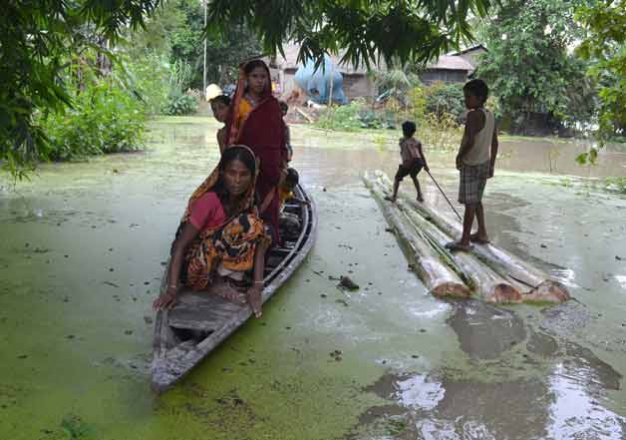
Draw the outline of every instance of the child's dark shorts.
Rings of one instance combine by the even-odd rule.
[[[395,176],[395,181],[401,181],[408,175],[415,179],[417,175],[421,170],[424,166],[423,160],[419,159],[414,159],[409,166],[405,166],[402,164],[399,165],[398,170]]]

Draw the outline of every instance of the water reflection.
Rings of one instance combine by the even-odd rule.
[[[408,407],[417,408],[425,410],[433,410],[444,397],[445,391],[440,383],[430,380],[424,375],[416,375],[406,379],[397,381],[396,386],[397,390],[396,394],[396,398],[401,405]]]
[[[554,439],[574,439],[619,440],[626,437],[626,419],[601,405],[598,401],[598,397],[590,395],[586,382],[595,376],[594,369],[581,368],[570,363],[559,363],[550,379],[549,385],[555,398],[549,409],[550,413],[550,422],[548,426],[548,437]]]
[[[449,317],[448,322],[458,337],[461,349],[471,357],[477,359],[496,359],[504,352],[526,339],[526,330],[522,321],[516,314],[508,310],[495,307],[479,301],[470,301],[457,305],[454,313]]]

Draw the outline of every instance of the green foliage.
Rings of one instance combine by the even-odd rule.
[[[592,83],[585,76],[586,65],[569,53],[568,49],[581,35],[581,30],[573,16],[575,6],[582,1],[552,0],[507,0],[496,12],[495,16],[484,23],[482,35],[490,51],[481,58],[478,76],[486,80],[499,100],[503,114],[523,128],[529,113],[541,113],[548,114],[557,121],[572,124],[576,122],[590,122],[595,108],[595,90]]]
[[[580,165],[595,165],[597,161],[598,155],[598,151],[596,148],[592,148],[587,152],[586,152],[579,154],[576,158],[576,162]]]
[[[448,150],[457,150],[460,142],[463,130],[463,126],[459,124],[457,119],[453,115],[445,113],[441,115],[433,113],[428,113],[420,122],[417,135],[421,140],[425,148],[443,151]]]
[[[363,109],[364,106],[362,102],[354,101],[349,104],[342,106],[332,106],[326,109],[321,115],[316,124],[321,128],[334,130],[353,131],[362,128],[359,114]]]
[[[425,111],[434,115],[439,118],[451,117],[455,120],[460,121],[462,116],[466,110],[464,101],[463,84],[446,84],[441,82],[437,82],[425,89]]]
[[[606,178],[604,182],[604,186],[605,190],[622,194],[626,194],[626,177],[613,177],[611,178]]]
[[[347,49],[343,59],[355,65],[368,64],[372,61],[382,57],[390,66],[396,58],[402,64],[412,61],[428,61],[462,39],[472,37],[467,19],[468,15],[485,16],[488,9],[494,2],[490,0],[462,0],[453,2],[430,0],[345,1],[341,0],[313,1],[289,0],[269,0],[261,2],[250,0],[214,0],[209,3],[209,30],[217,34],[226,32],[235,25],[246,24],[260,36],[264,51],[273,55],[280,50],[284,41],[292,41],[301,45],[300,55],[302,59],[313,58],[321,62],[324,52],[336,53],[341,49]]]
[[[193,69],[186,63],[180,61],[175,63],[172,69],[169,82],[169,92],[167,102],[163,110],[166,115],[188,115],[194,113],[197,109],[197,100],[193,97],[185,93],[184,88],[190,81],[193,76]]]
[[[161,114],[168,103],[168,99],[172,85],[171,80],[171,71],[172,67],[168,63],[165,55],[161,55],[154,52],[144,52],[137,58],[125,57],[120,68],[123,66],[126,72],[128,85],[138,96],[144,107],[144,112],[150,115],[154,115]]]
[[[167,115],[181,116],[182,115],[188,115],[192,114],[196,112],[198,104],[196,98],[189,95],[184,94],[177,96],[171,96],[168,101],[164,109],[164,113]]]
[[[166,55],[172,64],[181,63],[190,66],[191,74],[182,85],[183,90],[190,88],[203,88],[204,15],[202,2],[195,0],[172,0],[165,3],[163,8],[148,22],[144,31],[129,34],[127,48],[133,54],[141,56],[146,53],[156,52]],[[259,40],[244,26],[238,24],[230,27],[220,36],[209,34],[207,41],[207,82],[222,84],[235,81],[237,77],[239,64],[244,60],[261,53]]]
[[[576,17],[585,25],[587,32],[586,37],[578,49],[578,53],[583,57],[591,61],[590,75],[600,86],[599,95],[601,101],[599,111],[599,140],[603,143],[613,136],[626,133],[626,0],[617,1],[598,1],[579,7]]]
[[[92,426],[83,421],[80,417],[76,415],[71,414],[64,417],[61,422],[61,427],[69,440],[84,440],[90,438],[94,438],[95,436],[94,430]]]
[[[0,163],[17,177],[21,177],[40,160],[46,159],[49,148],[45,132],[34,117],[37,113],[58,112],[71,105],[71,95],[64,80],[63,71],[71,54],[79,53],[86,48],[101,45],[106,40],[114,41],[123,26],[134,28],[142,25],[145,16],[152,13],[160,0],[144,0],[105,2],[97,0],[71,1],[35,1],[15,0],[3,4],[3,10],[0,16],[0,98]]]
[[[91,75],[88,79],[83,77],[82,90],[72,97],[73,106],[65,112],[52,112],[37,118],[48,138],[48,158],[52,160],[71,160],[93,155],[137,150],[142,145],[146,117],[142,103],[114,77],[103,79]]]
[[[421,86],[421,82],[416,72],[408,66],[402,69],[374,70],[371,75],[378,90],[380,100],[384,100],[392,98],[398,101],[404,106],[408,105],[410,99],[408,95],[413,88]]]
[[[408,93],[408,103],[409,113],[413,119],[418,120],[423,120],[425,116],[426,112],[426,108],[427,102],[426,92],[425,88],[421,86],[418,86],[411,89]]]
[[[355,131],[363,128],[376,129],[397,129],[404,120],[413,120],[418,126],[417,136],[421,138],[424,144],[434,149],[445,150],[458,147],[462,132],[462,127],[458,122],[465,109],[461,85],[446,85],[442,83],[436,83],[430,86],[417,86],[407,92],[404,102],[397,100],[393,97],[387,99],[382,108],[369,106],[362,100],[356,100],[348,105],[328,108],[321,115],[317,123],[321,128],[334,130]]]
[[[356,100],[347,105],[341,106],[333,106],[324,110],[317,122],[317,126],[324,129],[348,131],[355,131],[359,129],[370,128],[370,129],[395,128],[394,114],[390,113],[375,111],[368,106],[363,100]]]

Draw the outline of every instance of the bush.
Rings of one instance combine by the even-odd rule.
[[[142,104],[130,92],[125,90],[110,79],[102,79],[98,82],[86,85],[85,89],[73,99],[73,108],[63,113],[53,113],[41,118],[41,123],[49,142],[49,158],[53,160],[69,160],[91,155],[139,150],[143,142],[146,118]]]
[[[317,125],[322,128],[336,130],[353,131],[361,128],[361,122],[359,118],[359,113],[363,107],[363,102],[356,100],[347,105],[330,107],[324,110],[319,119]]]
[[[193,74],[193,70],[190,65],[183,62],[175,62],[171,67],[171,72],[169,80],[169,90],[168,99],[163,111],[166,115],[188,115],[196,112],[198,105],[196,98],[183,92],[185,85],[189,83],[190,79]]]
[[[452,115],[443,113],[440,117],[433,113],[429,113],[423,119],[418,127],[418,135],[427,149],[444,150],[456,150],[461,140],[463,132],[463,128]]]
[[[385,128],[395,128],[394,115],[387,112],[382,112],[373,110],[366,104],[364,100],[357,99],[347,105],[327,108],[322,114],[317,123],[318,126],[325,129],[349,131],[353,131],[364,128],[378,129]]]
[[[181,94],[179,95],[171,95],[164,109],[164,113],[167,115],[172,115],[176,116],[193,114],[197,111],[198,103],[196,98],[192,96],[185,94]]]
[[[426,88],[426,104],[425,109],[427,113],[431,113],[439,117],[446,115],[452,116],[455,120],[460,121],[466,109],[464,103],[463,84],[445,84],[441,82],[437,82]]]
[[[166,56],[154,54],[148,54],[136,60],[125,60],[124,64],[129,77],[128,86],[139,95],[139,99],[143,102],[145,111],[148,115],[154,115],[161,114],[168,103],[168,98],[170,91],[170,81],[169,81],[171,66],[166,60]]]

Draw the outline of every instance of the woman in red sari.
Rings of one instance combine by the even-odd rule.
[[[229,136],[227,145],[240,144],[248,146],[255,154],[260,163],[259,173],[256,187],[258,196],[259,210],[262,219],[271,226],[274,243],[280,243],[279,228],[279,202],[278,187],[282,174],[286,168],[287,157],[281,108],[277,99],[271,94],[270,70],[262,60],[252,60],[243,66],[227,124]]]

